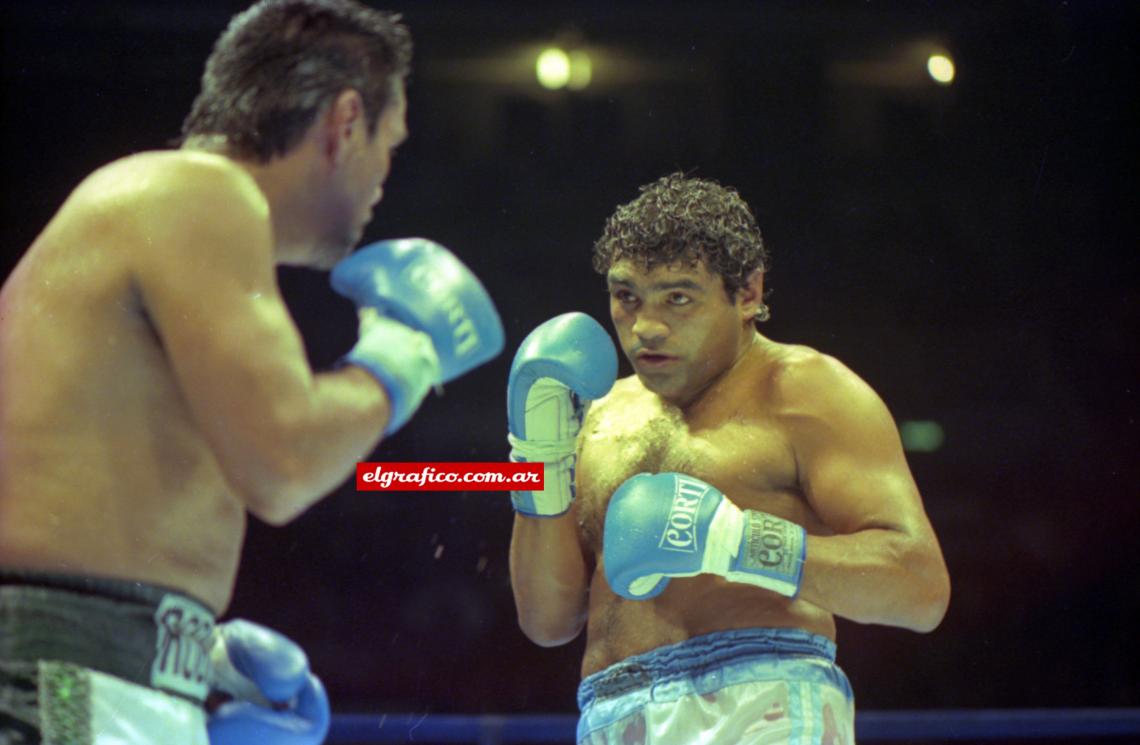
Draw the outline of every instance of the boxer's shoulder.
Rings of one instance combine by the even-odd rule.
[[[830,412],[846,409],[864,402],[877,401],[877,396],[867,383],[846,365],[835,357],[804,345],[781,344],[769,353],[769,361],[763,383],[765,396],[778,413],[789,417],[804,416],[825,416]]]
[[[160,220],[224,221],[231,220],[268,224],[269,212],[268,202],[252,176],[232,160],[219,155],[194,151],[172,150],[139,153],[113,161],[96,170],[79,185],[69,198],[64,209],[76,219],[111,223],[127,228]]]

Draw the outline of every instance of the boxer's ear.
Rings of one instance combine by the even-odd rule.
[[[769,313],[767,306],[763,303],[764,285],[764,271],[760,268],[751,272],[737,291],[735,297],[735,302],[742,321],[747,322],[754,320],[767,320]]]
[[[337,96],[318,120],[319,134],[322,147],[322,153],[333,165],[339,165],[344,162],[348,154],[358,141],[358,136],[364,136],[360,141],[367,141],[367,127],[365,119],[363,102],[359,93],[352,89],[346,89]]]

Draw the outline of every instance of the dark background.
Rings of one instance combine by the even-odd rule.
[[[949,564],[955,590],[947,620],[931,635],[840,622],[840,657],[863,708],[1140,706],[1136,656],[1138,517],[1136,202],[1132,188],[1137,30],[1127,2],[889,3],[600,2],[535,4],[479,1],[403,3],[417,45],[409,115],[412,138],[402,150],[367,238],[427,235],[456,250],[486,283],[507,324],[507,353],[428,401],[411,424],[377,451],[375,460],[505,460],[504,387],[512,351],[532,327],[556,313],[582,309],[608,324],[603,282],[589,267],[589,250],[607,215],[646,182],[678,168],[734,185],[753,206],[773,254],[770,336],[836,354],[878,390],[898,420],[934,420],[946,433],[942,449],[908,455]],[[283,530],[252,525],[231,613],[276,626],[305,645],[340,711],[572,712],[581,644],[541,650],[518,632],[508,583],[507,552],[512,513],[505,493],[358,494],[346,486]],[[213,40],[243,2],[72,2],[3,2],[3,276],[85,173],[123,154],[161,147],[177,134]],[[316,367],[328,366],[355,340],[354,313],[315,273],[286,269],[281,280]],[[593,86],[580,93],[544,93],[535,86],[517,49],[558,40],[606,53]],[[959,78],[944,88],[923,77],[920,52],[937,47],[953,55]]]

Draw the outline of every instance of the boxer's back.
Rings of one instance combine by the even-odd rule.
[[[0,567],[116,576],[170,586],[199,597],[219,610],[228,601],[244,528],[244,510],[231,493],[213,456],[190,417],[156,331],[149,321],[132,269],[138,253],[156,248],[121,218],[132,211],[154,209],[151,202],[138,197],[150,179],[159,178],[180,156],[176,152],[139,155],[107,166],[78,187],[28,251],[0,291]]]

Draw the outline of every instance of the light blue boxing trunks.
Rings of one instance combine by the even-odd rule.
[[[578,688],[580,715],[577,733],[578,745],[766,745],[770,743],[848,745],[854,742],[854,698],[848,679],[835,662],[835,644],[826,638],[797,629],[761,629],[730,630],[696,637],[628,658],[585,678]]]
[[[207,745],[205,703],[210,683],[209,647],[214,629],[214,614],[203,604],[183,594],[141,583],[112,579],[0,570],[0,745],[39,743],[46,745],[128,745],[160,742],[166,745]]]

